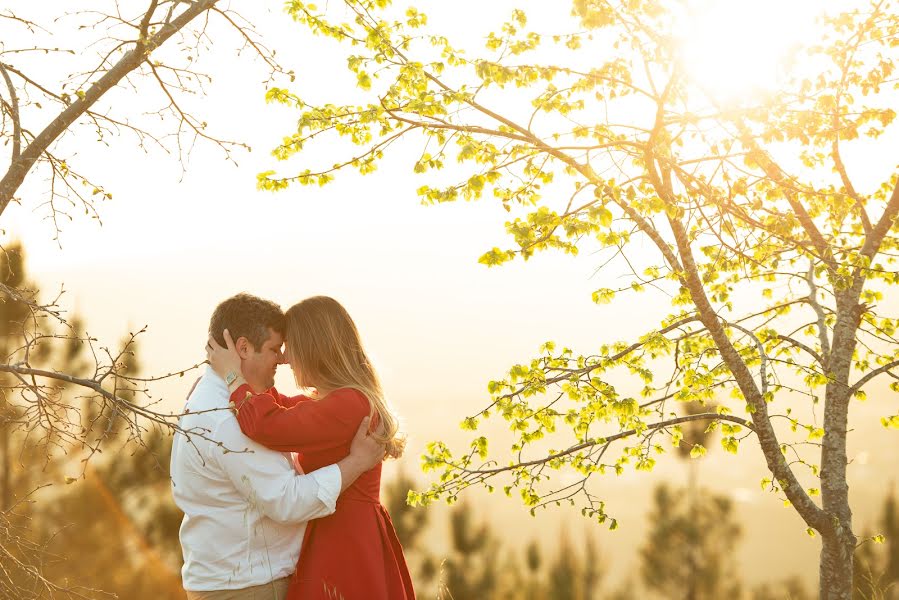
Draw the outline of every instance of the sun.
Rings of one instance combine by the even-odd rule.
[[[795,59],[799,50],[815,41],[815,22],[822,3],[814,0],[691,0],[684,3],[684,10],[675,23],[679,58],[689,78],[719,100],[732,100],[776,91],[784,76],[797,67]]]

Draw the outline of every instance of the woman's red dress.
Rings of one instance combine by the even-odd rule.
[[[363,474],[339,496],[334,515],[310,521],[307,525],[296,573],[290,584],[287,600],[414,600],[414,591],[406,563],[390,517],[379,498],[381,464]],[[245,383],[230,396],[237,409],[237,418],[244,435],[274,450],[298,452],[302,469],[307,472],[335,463],[348,455],[351,442],[362,419],[370,413],[370,405],[365,396],[354,389],[339,389],[320,399],[312,399],[306,396],[286,397],[273,388],[266,393],[254,395]]]

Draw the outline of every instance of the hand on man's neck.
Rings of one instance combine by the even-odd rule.
[[[260,394],[266,392],[271,387],[266,385],[268,382],[261,382],[257,380],[249,380],[245,378],[242,371],[233,382],[228,386],[230,394],[237,390],[240,386],[245,384],[249,386],[253,394]]]
[[[241,373],[240,380],[241,384],[247,384],[250,388],[253,393],[257,394],[265,392],[268,388],[263,387],[262,383],[258,380],[254,379],[248,379]]]

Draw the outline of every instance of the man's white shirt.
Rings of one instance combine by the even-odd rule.
[[[224,381],[209,368],[188,399],[184,414],[179,421],[180,427],[193,435],[175,434],[171,460],[172,489],[176,505],[185,513],[179,535],[184,557],[182,576],[184,589],[194,591],[238,589],[264,584],[292,574],[295,569],[307,520],[333,514],[342,483],[339,467],[331,465],[306,475],[296,474],[289,454],[267,449],[244,436],[229,406],[229,391]]]

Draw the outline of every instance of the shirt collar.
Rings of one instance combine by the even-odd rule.
[[[200,380],[208,385],[214,386],[220,390],[224,390],[228,398],[230,399],[230,390],[222,377],[219,376],[212,368],[213,367],[207,365],[206,372]],[[274,386],[260,393],[270,393],[274,398],[278,398],[279,394]]]
[[[228,388],[223,378],[222,378],[213,370],[211,366],[207,366],[206,371],[201,380],[208,385],[212,385],[217,387],[222,388],[227,392]]]

